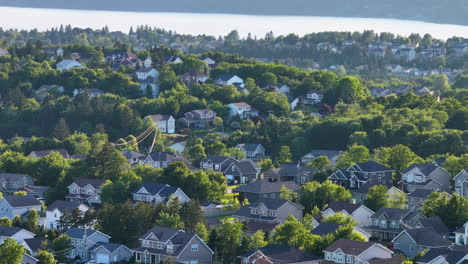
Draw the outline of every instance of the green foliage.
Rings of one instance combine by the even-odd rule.
[[[242,223],[238,222],[225,222],[221,226],[217,228],[217,234],[216,239],[217,243],[217,253],[220,259],[224,263],[231,263],[235,260],[238,255],[242,238],[243,233],[242,228]]]
[[[338,157],[337,161],[337,165],[335,165],[339,168],[347,168],[351,166],[355,163],[364,162],[370,160],[370,155],[369,151],[366,147],[358,145],[353,145],[348,148],[348,150]]]
[[[357,226],[358,224],[358,222],[348,215],[347,215],[343,213],[337,213],[333,215],[322,219],[322,222],[330,223],[334,223],[342,225],[346,225]]]
[[[58,261],[61,262],[66,260],[68,255],[68,250],[70,249],[71,245],[71,238],[65,234],[61,234],[61,235],[54,240],[53,239],[52,245],[52,249],[56,252],[57,252],[55,256]]]
[[[184,228],[184,223],[180,220],[180,216],[176,214],[175,215],[171,215],[167,213],[161,213],[160,218],[156,223],[159,226],[171,228],[182,229]]]
[[[258,230],[250,237],[249,238],[250,241],[249,242],[248,248],[251,250],[261,248],[267,245],[268,243],[269,242],[265,241],[265,234],[262,230]]]
[[[439,216],[447,226],[450,230],[461,226],[468,220],[468,199],[462,197],[457,194],[453,194],[450,198],[446,193],[432,192],[428,197],[428,198],[423,204],[420,210],[421,213],[429,217],[432,216]]]
[[[287,163],[292,161],[292,154],[290,148],[287,146],[281,146],[280,151],[278,155],[277,164],[282,164]]]
[[[296,201],[298,196],[297,192],[293,191],[289,189],[284,185],[283,184],[280,190],[280,198],[283,199],[291,201]]]
[[[396,192],[388,201],[386,206],[390,208],[396,208],[403,209],[407,209],[408,198],[407,200],[406,195],[406,194],[402,192]]]
[[[375,185],[371,187],[370,188],[367,197],[368,198],[364,201],[364,205],[375,212],[376,211],[382,207],[387,207],[388,203],[389,194],[387,192],[387,187],[382,185]]]
[[[102,190],[101,197],[102,202],[115,203],[124,203],[129,197],[128,193],[129,195],[128,185],[120,181],[118,181],[114,183],[108,182],[102,186]]]
[[[375,160],[380,163],[386,165],[395,170],[397,176],[396,181],[401,180],[400,172],[404,169],[415,163],[422,162],[421,158],[413,152],[412,152],[410,148],[404,145],[397,145],[390,147],[383,147],[375,150],[374,157]]]
[[[0,226],[12,226],[13,223],[12,222],[8,217],[3,217],[1,218],[0,219]]]
[[[39,261],[38,260],[38,264],[55,264],[56,262],[53,255],[51,253],[41,250],[43,251],[39,251],[35,256]]]
[[[20,244],[18,244],[16,240],[12,238],[7,238],[0,246],[0,264],[20,264],[23,257],[26,253],[26,249]]]
[[[18,196],[26,196],[27,194],[27,192],[25,191],[18,191],[13,193],[15,194],[13,195]]]
[[[318,172],[323,172],[329,170],[327,169],[331,169],[332,165],[330,161],[327,156],[319,156],[311,161],[311,162],[307,164],[309,166],[316,170]]]
[[[328,180],[326,182],[320,183],[314,181],[306,183],[302,188],[300,192],[299,199],[300,203],[305,206],[305,212],[309,212],[311,210],[316,206],[320,208],[325,208],[323,207],[333,201],[340,202],[345,202],[349,201],[352,196],[349,190],[345,189],[343,186],[337,185]]]

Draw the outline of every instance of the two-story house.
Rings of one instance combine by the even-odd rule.
[[[425,216],[420,213],[404,209],[392,208],[388,208],[382,207],[375,212],[371,217],[371,225],[364,227],[373,235],[371,236],[380,240],[389,241],[396,237],[403,229],[410,227],[412,223]]]
[[[144,165],[149,165],[154,168],[165,168],[169,166],[172,162],[180,161],[186,163],[190,168],[190,162],[180,155],[167,152],[153,152],[144,159],[140,162]]]
[[[209,170],[221,171],[222,172],[226,170],[231,164],[237,162],[234,158],[225,156],[217,156],[213,155],[207,157],[200,162],[200,169]]]
[[[282,165],[278,168],[273,168],[265,172],[263,178],[267,179],[273,182],[278,181],[294,181],[299,184],[304,184],[313,180],[314,171],[311,167],[303,165],[299,165],[294,163],[287,163]]]
[[[258,116],[259,114],[258,110],[248,104],[244,102],[239,102],[235,103],[231,103],[226,106],[229,108],[229,118],[232,118],[238,115],[240,119],[244,119],[251,118]]]
[[[35,210],[39,213],[41,212],[43,204],[33,196],[29,195],[25,196],[6,196],[0,200],[0,217],[6,217],[12,220],[16,215],[20,216],[27,215],[28,211]]]
[[[127,247],[121,244],[114,243],[98,242],[93,246],[89,248],[90,255],[90,259],[97,261],[97,263],[107,264],[114,263],[120,263],[128,261],[132,256],[131,250]]]
[[[324,218],[329,217],[337,213],[342,213],[347,215],[351,217],[358,222],[358,226],[363,227],[371,224],[371,217],[374,213],[373,211],[362,204],[354,204],[343,202],[332,202],[322,210],[322,215]]]
[[[402,188],[407,191],[411,192],[417,189],[427,189],[435,191],[441,191],[450,192],[450,181],[451,177],[450,173],[441,167],[433,163],[420,163],[418,164],[414,164],[407,168],[401,172],[402,178],[400,182]]]
[[[236,75],[228,74],[225,74],[218,76],[214,81],[216,85],[242,85],[244,84],[244,80],[238,76]]]
[[[159,71],[151,67],[147,67],[149,68],[141,68],[135,71],[137,79],[140,80],[145,80],[150,77],[156,79],[157,79],[159,75]]]
[[[429,227],[430,228],[422,228],[408,229],[404,230],[393,239],[392,242],[394,245],[394,249],[403,252],[404,255],[409,258],[412,258],[422,251],[422,250],[436,248],[447,248],[452,245],[452,242],[440,236],[433,228]]]
[[[25,174],[7,173],[0,173],[0,187],[1,192],[5,195],[12,195],[14,192],[22,190],[26,187],[29,186],[33,186],[35,180],[30,176]]]
[[[54,229],[57,230],[61,230],[69,227],[60,226],[59,221],[62,216],[67,213],[72,216],[74,210],[80,210],[83,214],[90,209],[84,204],[76,202],[70,202],[61,200],[57,200],[47,207],[46,212],[46,228]]]
[[[95,245],[100,242],[108,243],[110,238],[111,237],[99,231],[89,229],[73,227],[64,232],[71,238],[71,244],[72,248],[68,254],[68,258],[72,259],[77,258],[86,261],[90,260],[90,254],[89,249]]]
[[[223,172],[226,177],[227,182],[236,184],[239,183],[243,184],[257,180],[260,176],[261,168],[258,164],[251,160],[247,159],[247,160],[236,161],[231,163]]]
[[[300,192],[300,186],[293,181],[279,182],[271,182],[266,179],[262,179],[237,187],[232,191],[239,193],[238,199],[242,202],[244,199],[248,199],[249,202],[255,202],[261,199],[280,199],[281,188],[284,187],[294,192]]]
[[[170,197],[178,198],[180,202],[187,202],[191,200],[180,188],[176,187],[171,187],[170,185],[151,182],[144,182],[132,192],[134,202],[139,201],[154,203],[167,202]]]
[[[447,248],[439,248],[431,249],[424,254],[424,255],[417,259],[415,263],[420,264],[462,264],[468,261],[468,246],[451,246]]]
[[[251,159],[256,161],[260,160],[265,157],[265,148],[260,144],[245,143],[241,143],[236,146],[236,148],[238,148],[244,152],[247,159]]]
[[[313,150],[307,154],[301,157],[301,163],[306,164],[321,156],[324,156],[328,158],[332,166],[335,166],[338,158],[343,152],[344,151],[336,150],[326,150],[317,149]]]
[[[159,129],[162,133],[167,133],[171,134],[175,133],[175,120],[172,115],[151,115],[150,118]]]
[[[190,112],[185,113],[183,117],[178,120],[185,126],[189,128],[203,128],[210,125],[215,117],[216,117],[216,113],[213,110],[209,109],[197,109],[199,110],[194,110]]]
[[[272,223],[276,223],[283,224],[286,220],[289,215],[291,215],[300,220],[303,216],[303,211],[304,207],[301,205],[287,200],[281,199],[260,199],[255,202],[249,204],[242,207],[236,212],[233,215],[235,219],[244,222],[255,221],[259,222]]]
[[[380,259],[383,261],[379,263],[391,263],[390,261],[393,257],[393,252],[379,243],[365,242],[343,239],[339,239],[323,250],[325,260],[330,262],[326,263],[340,263],[363,264],[367,264],[372,262],[369,262],[376,259]]]
[[[131,250],[136,261],[147,264],[156,264],[164,262],[170,258],[176,263],[193,264],[212,264],[212,257],[214,253],[198,235],[177,229],[156,226],[151,229],[141,236],[139,237],[140,247]]]
[[[140,163],[141,160],[142,162],[144,158],[146,158],[147,157],[143,154],[139,152],[131,150],[122,150],[121,152],[122,156],[123,156],[127,159],[127,163],[131,165],[134,165]]]
[[[80,203],[84,203],[90,205],[97,204],[101,203],[100,193],[101,195],[101,188],[107,181],[100,179],[96,179],[80,178],[75,180],[72,184],[68,186],[69,192],[65,197],[67,201]]]
[[[394,170],[385,166],[374,161],[366,161],[368,162],[356,163],[348,168],[344,170],[339,170],[334,173],[328,178],[335,183],[343,186],[349,189],[354,190],[359,189],[361,185],[368,184],[369,186],[378,185],[383,185],[389,188],[392,186],[392,175]]]
[[[468,171],[467,169],[463,169],[455,176],[453,180],[454,180],[455,192],[461,196],[464,197],[468,197]]]
[[[302,250],[297,249],[288,245],[270,244],[264,247],[252,250],[242,255],[238,256],[240,260],[240,264],[303,264],[316,264],[320,263],[321,258],[312,254],[306,252]]]
[[[303,104],[317,104],[321,102],[323,98],[323,93],[319,91],[310,90],[312,91],[307,92],[306,95],[303,100]]]

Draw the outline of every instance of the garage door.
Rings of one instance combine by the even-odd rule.
[[[101,263],[108,264],[109,262],[109,256],[105,254],[99,253],[97,253],[96,256],[96,260]]]

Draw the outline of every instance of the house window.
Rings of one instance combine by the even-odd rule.
[[[382,176],[380,174],[378,177],[378,181],[381,182],[382,180]]]
[[[355,187],[355,182],[356,181],[352,180],[350,182],[350,187]]]
[[[410,245],[410,250],[413,251],[414,251],[414,245]]]
[[[271,198],[275,198],[275,194],[271,194],[271,196],[270,194]]]
[[[346,258],[346,262],[348,263],[352,263],[352,256],[351,255],[347,255]]]
[[[338,253],[337,256],[337,262],[342,263],[344,262],[343,255],[342,253]]]
[[[249,263],[249,259],[248,258],[244,258],[243,260],[243,264],[248,264]]]
[[[400,249],[400,243],[395,243],[394,246],[395,249]]]
[[[276,211],[272,210],[269,210],[269,216],[274,217],[276,216]]]
[[[254,215],[258,214],[257,208],[252,208],[251,210],[251,214],[255,214]]]
[[[325,259],[327,260],[331,260],[331,253],[330,252],[326,252],[325,255]]]
[[[219,164],[215,164],[215,170],[219,170]]]
[[[191,246],[191,251],[198,251],[198,244],[194,244],[192,245]]]
[[[166,249],[167,251],[167,253],[172,254],[173,252],[173,246],[171,245],[167,245]]]

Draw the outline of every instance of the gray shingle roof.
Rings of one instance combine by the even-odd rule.
[[[311,254],[301,250],[292,247],[287,245],[270,244],[270,245],[257,249],[264,255],[274,264],[279,264],[296,263],[313,261],[321,259],[319,257]],[[238,257],[247,258],[255,253],[258,250],[254,250],[246,253]]]
[[[25,195],[27,196],[5,196],[4,198],[12,207],[16,207],[35,206],[42,205],[42,203],[33,196],[29,195]]]
[[[433,190],[423,189],[417,189],[407,195],[409,197],[419,198],[423,198],[425,199],[433,192],[434,192]]]
[[[392,171],[394,171],[392,169],[388,167],[374,161],[365,161],[367,162],[357,163],[351,167],[356,168],[357,171],[370,172]]]
[[[21,228],[16,227],[0,226],[0,236],[10,237],[22,230]]]
[[[410,220],[418,214],[418,212],[413,212],[409,210],[405,209],[391,208],[385,208],[383,207],[379,209],[370,217],[373,218],[379,218],[381,215],[386,214],[390,221],[391,220],[397,221],[404,220]]]
[[[102,246],[103,247],[111,253],[112,253],[122,246],[124,245],[120,244],[114,243],[98,242],[89,249],[89,251],[93,251]]]
[[[279,167],[280,168],[275,168],[271,169],[266,172],[265,171],[265,176],[276,177],[281,176],[279,177],[292,176],[297,176],[300,172],[301,176],[310,176],[314,173],[313,169],[307,166],[301,165],[298,169],[297,164],[293,163],[287,163],[289,164],[284,164]]]
[[[257,146],[261,146],[261,144],[245,143],[241,143],[243,144],[238,144],[237,146],[242,148],[246,151],[254,152],[259,147]]]
[[[216,79],[216,80],[227,81],[231,79],[231,78],[235,76],[236,75],[230,74],[223,74],[219,76]]]
[[[253,161],[249,159],[245,159],[247,160],[242,160],[235,163],[236,167],[239,169],[242,174],[255,174],[259,172],[260,172],[261,168],[258,164]]]
[[[325,252],[334,252],[338,249],[340,249],[345,253],[343,254],[351,255],[355,256],[360,254],[366,250],[370,247],[374,245],[374,243],[370,242],[364,242],[345,239],[340,239],[336,241],[336,242],[324,249]]]
[[[24,239],[24,241],[32,251],[37,251],[42,248],[42,244],[44,241],[48,241],[49,240],[45,237],[38,237],[40,238],[36,238]]]
[[[97,231],[90,229],[76,228],[78,227],[72,227],[65,232],[70,238],[81,239],[82,239],[86,231],[87,238],[88,237],[96,232],[98,232]]]
[[[75,185],[76,184],[81,188],[82,188],[89,184],[90,185],[94,187],[95,189],[99,189],[102,185],[106,183],[106,181],[101,179],[80,178],[79,178],[74,181]]]
[[[407,229],[406,231],[411,238],[419,245],[431,247],[436,247],[447,246],[452,245],[452,242],[448,240],[443,238],[431,227],[426,227],[428,228]]]
[[[132,159],[136,158],[137,159],[145,156],[145,155],[139,152],[131,150],[125,150],[121,151],[122,155],[126,158],[128,159]]]
[[[220,156],[212,155],[210,156],[209,156],[202,160],[201,162],[206,162],[210,161],[214,163],[219,164],[224,162],[229,159],[231,158],[226,156]]]
[[[422,218],[418,220],[423,226],[424,227],[432,227],[437,233],[442,234],[448,234],[449,232],[448,228],[447,227],[439,216],[435,216],[431,217],[428,217]]]
[[[289,189],[295,191],[296,191],[300,190],[300,186],[294,182],[293,181],[277,182],[271,182],[265,179],[261,179],[263,180],[258,180],[239,187],[233,190],[237,192],[258,193],[276,193],[280,192],[282,186],[284,186]]]
[[[420,163],[418,164],[414,164],[403,170],[402,173],[407,173],[412,170],[412,169],[417,168],[426,176],[427,176],[440,167],[432,163]]]
[[[80,205],[80,203],[76,202],[71,202],[62,200],[58,200],[54,202],[49,206],[47,207],[47,211],[52,211],[56,209],[57,209],[62,212],[65,211],[67,211],[72,212],[74,209],[79,207]]]
[[[330,208],[331,209],[335,212],[339,212],[343,210],[344,210],[350,214],[351,214],[360,207],[361,207],[361,204],[357,203],[358,204],[354,204],[343,202],[331,202],[324,210],[324,211]]]
[[[431,249],[428,251],[421,257],[418,260],[419,263],[428,263],[436,258],[442,255],[449,264],[454,264],[459,263],[460,260],[468,254],[468,245],[463,245],[465,246],[454,246],[447,248],[435,248]]]
[[[32,177],[26,174],[8,173],[0,173],[0,178],[2,178],[8,181],[8,182],[12,182],[21,181],[26,177],[27,178],[32,178]]]
[[[336,231],[340,226],[340,225],[336,223],[332,223],[322,222],[314,229],[310,232],[313,234],[321,236],[325,236],[326,235],[335,233]]]

